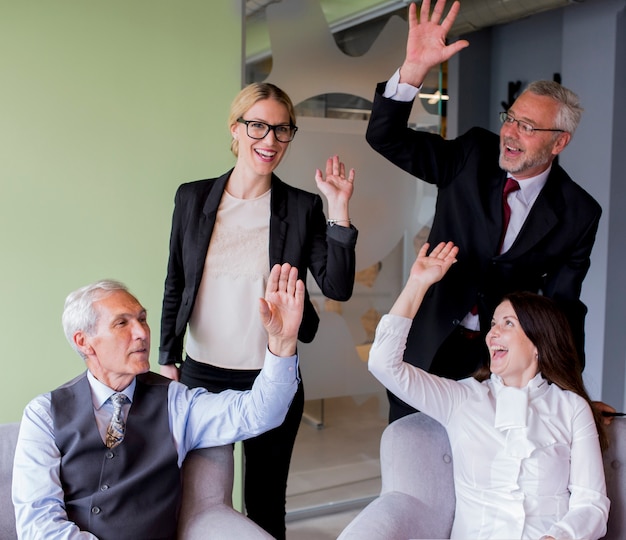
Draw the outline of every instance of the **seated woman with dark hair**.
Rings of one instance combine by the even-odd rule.
[[[412,268],[406,285],[388,314],[380,320],[369,358],[369,369],[385,387],[412,406],[439,421],[447,430],[453,454],[456,507],[451,539],[598,539],[605,535],[610,502],[607,498],[601,451],[607,444],[601,420],[594,411],[584,386],[573,340],[567,321],[552,300],[532,293],[520,292],[507,295],[496,309],[486,339],[491,364],[473,377],[458,381],[437,377],[402,361],[409,327],[429,287],[441,279],[454,262],[458,249],[451,243],[441,243],[427,256],[428,244],[422,247]]]

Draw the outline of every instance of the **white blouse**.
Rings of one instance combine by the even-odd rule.
[[[227,369],[254,370],[263,368],[267,340],[267,335],[258,313],[258,298],[264,297],[270,266],[268,255],[271,189],[255,199],[238,199],[224,191],[218,210],[193,311],[190,318],[186,346],[186,353],[196,361]]]
[[[592,411],[584,398],[548,382],[539,374],[523,389],[505,386],[497,375],[481,383],[472,378],[456,381],[434,376],[403,361],[403,353],[412,320],[386,314],[379,323],[369,357],[369,369],[382,384],[401,399],[440,422],[448,432],[453,456],[456,507],[451,539],[534,539],[552,536],[558,539],[595,540],[605,535],[610,503],[606,491],[602,457]]]

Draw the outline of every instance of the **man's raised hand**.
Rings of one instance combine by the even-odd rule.
[[[434,67],[446,61],[461,50],[469,45],[468,40],[460,40],[447,45],[447,35],[452,27],[460,8],[460,3],[455,0],[445,18],[443,16],[446,0],[437,0],[431,15],[430,10],[430,0],[422,0],[419,18],[417,14],[417,7],[415,3],[410,3],[408,16],[409,28],[405,59],[400,71],[400,82],[405,82],[417,87],[421,86],[428,72]]]
[[[305,292],[304,283],[298,277],[298,269],[286,263],[281,265],[277,264],[271,269],[266,288],[265,297],[260,299],[259,310],[262,322],[268,334],[268,345],[271,352],[277,356],[293,356],[296,352],[298,331],[302,320]]]

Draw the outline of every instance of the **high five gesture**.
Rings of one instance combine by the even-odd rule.
[[[418,18],[416,3],[411,3],[409,7],[409,27],[405,59],[400,70],[400,81],[418,87],[422,84],[429,70],[447,60],[470,44],[467,40],[459,40],[451,44],[447,45],[447,36],[455,20],[460,8],[460,3],[455,0],[445,18],[443,16],[446,0],[437,0],[431,15],[430,10],[430,0],[423,0]]]

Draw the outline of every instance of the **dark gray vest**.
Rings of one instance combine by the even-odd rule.
[[[171,380],[150,372],[137,377],[137,383],[127,422],[125,438],[121,444],[110,450],[103,443],[94,418],[90,388],[86,372],[51,393],[52,416],[54,424],[55,442],[61,453],[61,481],[65,497],[65,505],[69,520],[103,540],[173,539],[176,535],[181,488],[181,476],[177,462],[178,458],[169,427],[167,400],[168,386]]]

